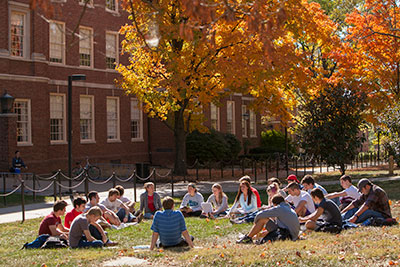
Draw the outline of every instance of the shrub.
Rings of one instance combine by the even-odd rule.
[[[285,153],[285,135],[282,133],[278,131],[274,130],[269,130],[261,132],[261,146],[259,147],[254,148],[250,149],[250,154],[262,154],[281,153]],[[288,143],[289,152],[294,152],[294,148],[292,144],[291,143],[290,139],[288,139],[289,145]]]

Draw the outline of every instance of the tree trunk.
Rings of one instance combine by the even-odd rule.
[[[175,112],[174,117],[174,129],[175,151],[175,160],[174,173],[177,175],[186,175],[187,173],[186,158],[186,134],[184,126],[184,121],[183,110],[180,110]]]
[[[340,171],[342,176],[345,175],[346,169],[346,165],[347,164],[343,163],[338,164],[340,165]]]

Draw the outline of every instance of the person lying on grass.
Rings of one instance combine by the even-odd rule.
[[[222,187],[219,183],[215,183],[212,187],[212,193],[209,197],[206,203],[202,203],[202,208],[203,212],[201,216],[200,217],[209,218],[207,217],[214,218],[220,216],[224,216],[227,214],[226,211],[228,208],[228,197],[223,191]]]
[[[184,217],[181,211],[174,211],[174,200],[170,197],[165,197],[162,202],[162,205],[165,211],[157,211],[154,216],[151,228],[153,232],[151,241],[150,250],[152,250],[156,247],[171,247],[188,246],[193,248],[193,237],[189,235],[186,226]]]
[[[358,183],[358,191],[363,194],[359,198],[355,200],[342,211],[342,215],[343,219],[353,223],[362,223],[366,220],[370,218],[375,218],[386,219],[392,217],[388,197],[386,193],[383,189],[376,185],[372,183],[369,179],[363,178]]]
[[[335,202],[339,206],[340,210],[342,210],[346,207],[353,201],[359,198],[361,195],[358,191],[358,190],[352,183],[351,177],[348,175],[344,175],[340,177],[340,183],[341,187],[345,190],[339,192],[335,192],[325,195],[325,198],[330,199]]]
[[[194,183],[189,183],[187,188],[188,192],[183,198],[180,208],[180,210],[185,217],[189,217],[191,216],[198,217],[201,215],[202,211],[201,205],[204,201],[204,199],[201,193],[199,193]]]
[[[118,199],[122,201],[129,209],[132,214],[135,214],[135,201],[131,201],[128,197],[127,198],[124,194],[125,191],[123,186],[119,185],[118,185],[114,188],[116,189],[120,192],[119,193]]]
[[[86,205],[84,212],[86,212],[92,207],[97,206],[102,210],[102,221],[101,225],[105,228],[111,227],[111,225],[110,224],[118,226],[122,223],[121,222],[116,214],[111,210],[110,210],[103,205],[99,203],[100,199],[97,191],[92,191],[90,193],[89,191],[87,198],[89,202]],[[103,220],[104,217],[105,220]]]
[[[145,192],[140,195],[140,205],[139,212],[143,212],[144,210],[144,218],[147,219],[153,219],[155,212],[162,209],[161,200],[160,196],[156,191],[155,193],[154,183],[150,182],[148,182],[144,184],[144,186]]]
[[[86,200],[84,198],[80,197],[79,197],[73,200],[73,209],[65,215],[64,224],[65,228],[70,228],[72,222],[78,215],[82,214],[84,209],[85,209],[86,204]]]
[[[309,215],[305,217],[300,217],[299,221],[303,223],[304,222],[307,229],[312,230],[317,230],[322,229],[326,226],[334,226],[339,228],[337,229],[341,229],[342,225],[342,219],[340,211],[337,205],[331,200],[325,198],[322,190],[318,188],[314,188],[310,193],[313,201],[318,207],[316,211]]]
[[[286,197],[286,201],[290,204],[294,206],[293,207],[297,215],[303,217],[308,215],[314,212],[315,211],[315,207],[311,197],[306,191],[300,190],[300,185],[295,182],[291,182],[287,187],[287,191],[289,195],[289,196]]]
[[[45,217],[40,224],[39,229],[39,236],[42,235],[58,236],[63,239],[68,240],[69,229],[64,227],[61,220],[61,216],[65,215],[66,210],[67,202],[63,200],[59,200],[54,203],[53,208],[53,212]]]
[[[297,214],[294,211],[284,199],[280,194],[273,196],[272,201],[273,207],[265,210],[258,213],[254,220],[254,224],[249,233],[243,236],[235,242],[240,243],[253,243],[253,237],[260,233],[265,226],[266,231],[266,235],[262,238],[258,244],[262,244],[269,241],[284,240],[289,239],[293,240],[297,240],[300,228],[300,226]]]
[[[73,220],[70,230],[69,240],[69,244],[71,248],[101,247],[107,242],[107,238],[102,228],[96,222],[102,215],[102,210],[96,206],[89,209],[87,213],[82,214],[78,216]],[[100,233],[101,240],[97,240],[93,235],[93,231],[90,231],[89,225],[95,227]]]
[[[118,217],[120,221],[125,223],[130,222],[140,222],[142,218],[142,214],[137,218],[131,213],[129,207],[125,205],[122,201],[118,199],[119,193],[118,189],[112,188],[108,191],[108,197],[101,202],[101,204],[105,206],[108,209],[114,212]]]

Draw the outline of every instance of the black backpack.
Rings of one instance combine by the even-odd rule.
[[[66,248],[70,245],[68,245],[68,241],[64,239],[60,239],[60,237],[50,236],[46,241],[41,247],[41,249],[45,249],[62,248]]]

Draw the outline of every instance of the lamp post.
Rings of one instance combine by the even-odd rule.
[[[72,81],[82,80],[86,80],[86,75],[82,74],[73,74],[75,75],[68,76],[68,137],[67,135],[68,141],[68,176],[71,177],[72,173]],[[72,181],[70,179],[69,181],[69,187],[73,186],[72,185]],[[72,192],[70,188],[70,193]]]
[[[8,94],[6,90],[5,92],[0,98],[1,109],[1,113],[8,114],[6,113],[11,113],[11,112],[15,98]]]

